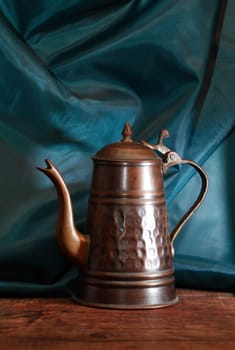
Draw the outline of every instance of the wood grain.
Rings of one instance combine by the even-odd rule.
[[[113,349],[149,349],[197,349],[235,349],[235,299],[233,294],[227,293],[206,292],[187,290],[177,290],[181,300],[179,304],[167,308],[147,310],[109,310],[80,306],[68,299],[51,298],[47,299],[15,299],[5,298],[0,301],[0,349],[6,350],[11,349],[46,349],[55,350],[94,349],[98,350]]]

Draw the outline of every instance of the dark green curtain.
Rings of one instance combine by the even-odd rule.
[[[192,159],[204,167],[209,176],[209,191],[204,203],[185,227],[175,243],[176,256],[175,261],[177,286],[223,290],[235,290],[235,167],[234,157],[235,145],[235,23],[235,2],[219,0],[117,0],[56,0],[29,1],[25,0],[0,0],[0,194],[0,295],[69,295],[68,285],[80,272],[61,253],[54,238],[57,214],[57,198],[55,189],[49,180],[34,167],[44,165],[44,158],[49,158],[56,164],[65,178],[72,196],[77,226],[82,232],[85,228],[88,196],[92,171],[91,157],[105,144],[118,141],[124,122],[129,121],[132,125],[135,140],[144,139],[155,144],[160,129],[165,128],[170,131],[170,138],[165,141],[168,147],[176,151],[184,158]],[[165,178],[165,185],[171,231],[180,218],[195,199],[200,188],[200,179],[196,173],[186,166],[169,172]]]

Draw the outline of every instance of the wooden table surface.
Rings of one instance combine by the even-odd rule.
[[[107,350],[126,349],[130,350],[139,349],[149,350],[154,349],[180,349],[185,350],[214,349],[221,349],[226,350],[235,349],[235,299],[233,293],[226,293],[184,290],[177,290],[181,303],[170,307],[160,309],[140,310],[116,310],[92,308],[78,305],[69,299],[57,298],[29,298],[25,299],[15,298],[2,298],[0,302],[0,349],[5,350],[36,349],[65,350],[86,349]]]

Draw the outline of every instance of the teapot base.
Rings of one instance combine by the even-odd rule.
[[[74,301],[82,305],[104,308],[119,309],[146,309],[167,307],[178,303],[179,299],[176,295],[176,291],[174,283],[174,275],[166,277],[168,278],[157,277],[151,278],[144,275],[140,280],[139,275],[137,279],[133,281],[133,274],[127,274],[123,280],[116,280],[110,281],[107,276],[102,279],[85,277],[80,279],[76,282],[77,287],[76,289],[76,293],[73,297]]]
[[[80,305],[84,305],[85,306],[98,308],[117,309],[129,310],[134,309],[138,310],[143,309],[151,309],[168,307],[177,304],[179,301],[179,297],[177,297],[173,300],[163,304],[150,304],[142,305],[136,304],[138,305],[133,304],[129,305],[125,304],[124,305],[120,304],[104,304],[100,303],[90,302],[86,300],[80,299],[75,296],[73,296],[72,300]]]

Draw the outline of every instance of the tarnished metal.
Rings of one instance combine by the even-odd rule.
[[[173,263],[174,251],[172,243],[184,225],[205,198],[208,183],[206,174],[200,166],[191,160],[184,160],[175,152],[164,145],[163,139],[169,136],[168,130],[163,130],[160,134],[157,146],[145,142],[139,143],[132,141],[132,131],[130,125],[126,123],[122,132],[123,137],[121,141],[104,147],[93,157],[94,164],[93,175],[89,200],[87,224],[87,235],[83,235],[75,228],[71,201],[67,187],[63,179],[53,164],[47,159],[47,168],[40,168],[54,183],[57,189],[59,201],[59,214],[57,228],[57,239],[60,246],[67,256],[79,266],[82,272],[77,284],[76,300],[83,304],[112,308],[148,308],[170,306],[178,301],[174,281],[174,270]],[[188,164],[192,166],[199,172],[202,184],[198,198],[177,225],[171,235],[169,234],[163,178],[163,174],[170,167],[179,164]]]

